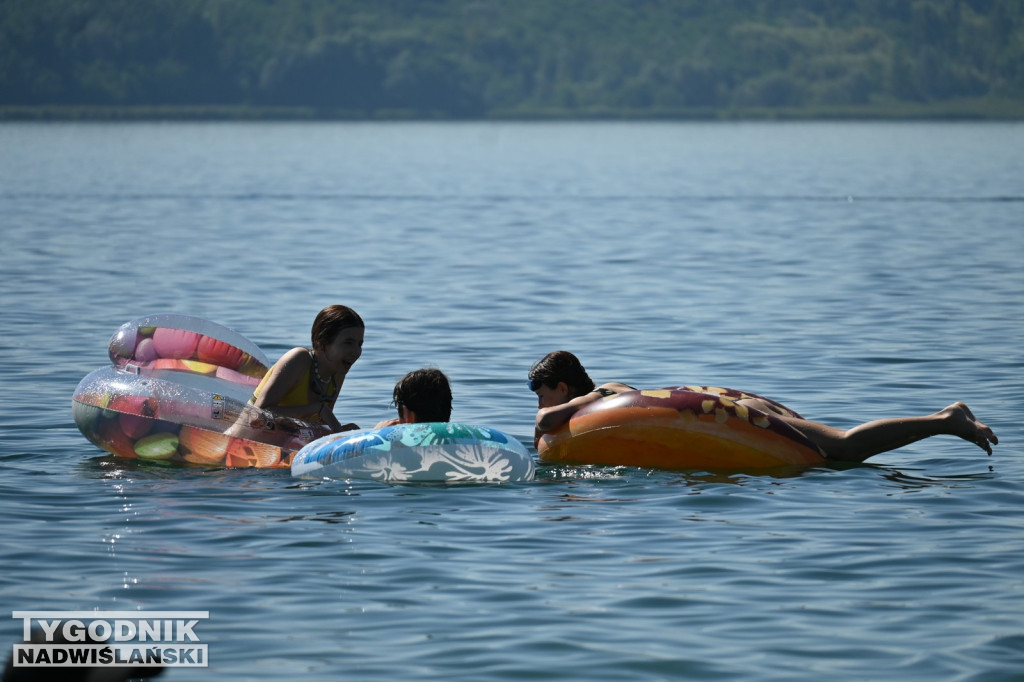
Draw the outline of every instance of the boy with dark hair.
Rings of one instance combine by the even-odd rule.
[[[449,381],[444,373],[434,368],[425,368],[409,372],[396,383],[393,393],[393,402],[398,411],[398,417],[379,423],[376,428],[406,423],[445,422],[450,420],[452,408],[452,394]]]

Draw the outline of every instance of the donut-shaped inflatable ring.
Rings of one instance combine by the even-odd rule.
[[[306,445],[292,459],[292,474],[303,478],[368,479],[389,482],[515,482],[532,480],[535,472],[534,462],[527,449],[520,441],[496,429],[447,422],[440,423],[401,424],[376,430],[360,430],[329,435]]]
[[[330,432],[326,426],[281,417],[248,404],[249,397],[270,364],[262,349],[235,331],[200,318],[161,313],[140,318],[122,325],[107,345],[112,365],[95,370],[80,381],[72,399],[72,413],[79,430],[94,444],[118,457],[183,462],[212,466],[290,468],[292,455],[306,444]]]
[[[826,459],[820,449],[800,432],[775,415],[739,404],[740,399],[755,398],[769,402],[785,414],[799,418],[798,414],[775,402],[757,395],[718,387],[678,386],[654,390],[637,390],[606,397],[582,408],[560,430],[542,435],[538,443],[538,453],[542,462],[631,466],[651,468],[718,470],[752,470],[824,463]]]

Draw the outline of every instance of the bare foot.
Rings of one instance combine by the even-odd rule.
[[[997,444],[998,440],[991,428],[977,420],[967,405],[962,402],[957,402],[938,412],[946,421],[950,429],[949,434],[958,436],[967,441],[976,444],[990,455],[992,454],[992,445]]]

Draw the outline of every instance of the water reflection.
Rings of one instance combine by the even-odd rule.
[[[986,473],[973,473],[942,475],[929,475],[910,473],[902,469],[891,469],[880,466],[875,468],[884,473],[883,478],[904,490],[916,490],[935,487],[944,488],[973,487],[972,484],[982,481],[996,479],[993,468],[990,464]],[[927,471],[925,468],[919,471]]]
[[[351,517],[355,516],[356,511],[338,511],[334,512],[317,512],[312,514],[300,515],[296,515],[270,520],[274,522],[283,523],[297,521],[313,521],[331,524],[348,523],[352,521]]]

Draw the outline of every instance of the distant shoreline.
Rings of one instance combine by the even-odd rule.
[[[969,100],[922,104],[904,102],[851,107],[826,107],[634,110],[603,108],[581,109],[532,109],[498,110],[476,117],[454,117],[438,113],[397,110],[360,111],[356,110],[236,105],[216,106],[107,106],[71,105],[0,106],[0,122],[21,121],[497,121],[631,121],[658,120],[662,121],[871,120],[934,120],[1015,121],[1024,120],[1024,101]]]

